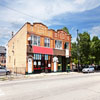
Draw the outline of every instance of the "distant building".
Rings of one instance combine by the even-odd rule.
[[[9,40],[8,45],[7,63],[7,67],[14,72],[26,74],[34,73],[49,72],[65,71],[67,70],[66,67],[69,62],[70,64],[71,50],[71,35],[62,30],[57,30],[57,31],[50,29],[45,25],[41,23],[35,23],[32,25],[29,23],[27,23]]]
[[[6,66],[6,48],[4,46],[0,46],[0,66]]]

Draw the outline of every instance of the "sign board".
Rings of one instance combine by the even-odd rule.
[[[66,55],[65,53],[67,59],[68,57],[69,59],[69,49],[66,49]]]
[[[48,67],[51,67],[51,64],[48,64]]]
[[[54,57],[53,60],[53,62],[58,62],[58,58],[56,57]]]

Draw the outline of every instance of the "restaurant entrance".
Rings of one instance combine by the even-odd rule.
[[[34,54],[33,67],[34,67],[33,70],[34,68],[34,73],[39,73],[44,72],[48,73],[46,72],[51,72],[51,59],[52,59],[51,55],[47,55],[46,53],[46,55],[42,54]]]

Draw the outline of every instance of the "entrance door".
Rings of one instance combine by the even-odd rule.
[[[32,73],[32,59],[30,57],[28,60],[28,73]]]

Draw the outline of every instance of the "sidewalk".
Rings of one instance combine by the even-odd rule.
[[[79,75],[83,73],[73,72],[57,72],[55,73],[46,73],[32,74],[27,75],[17,74],[13,74],[5,76],[0,76],[0,81],[14,80],[17,79],[24,79],[35,78],[39,78],[49,76],[54,76],[67,75]]]

